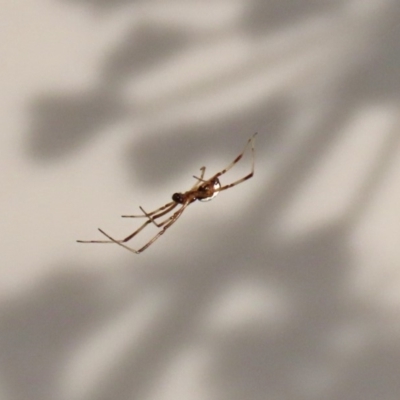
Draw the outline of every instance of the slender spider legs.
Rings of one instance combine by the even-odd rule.
[[[191,189],[182,193],[174,193],[172,196],[172,201],[150,212],[146,212],[141,206],[140,209],[143,213],[142,215],[123,215],[124,218],[146,218],[146,221],[137,229],[126,237],[120,240],[115,239],[99,228],[99,231],[109,240],[89,240],[91,241],[78,240],[79,243],[114,243],[138,255],[145,250],[151,245],[173,225],[181,216],[188,206],[197,200],[202,201],[210,201],[222,191],[229,189],[253,177],[255,164],[255,156],[254,141],[257,133],[255,133],[248,141],[243,151],[225,168],[208,179],[204,179],[205,172],[206,168],[204,166],[200,168],[201,173],[199,177],[194,176],[196,182]],[[228,172],[235,164],[239,162],[247,150],[248,146],[251,146],[252,159],[251,166],[251,172],[245,176],[229,184],[222,186],[220,182],[219,177]],[[150,239],[147,243],[137,250],[135,250],[125,244],[137,235],[151,223],[160,229],[156,235]],[[165,220],[158,220],[166,215]],[[168,216],[175,208],[179,208]]]

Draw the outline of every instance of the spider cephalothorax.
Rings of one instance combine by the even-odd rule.
[[[172,197],[172,199],[175,203],[182,204],[183,204],[185,197],[183,193],[174,193]]]
[[[208,179],[204,179],[205,167],[200,168],[201,172],[200,177],[195,177],[197,181],[191,189],[183,193],[174,193],[172,197],[172,201],[153,211],[147,213],[141,206],[140,208],[144,215],[124,215],[121,217],[138,218],[145,218],[147,219],[141,226],[128,236],[121,240],[116,240],[100,229],[98,230],[109,239],[107,240],[95,240],[87,241],[77,240],[81,243],[115,243],[134,253],[138,254],[144,251],[162,235],[168,228],[174,224],[188,206],[196,200],[204,201],[210,201],[219,194],[219,192],[235,186],[251,178],[254,174],[255,157],[254,154],[254,143],[255,133],[248,141],[244,150],[224,169]],[[249,144],[251,144],[252,158],[252,165],[251,172],[242,178],[223,186],[220,185],[219,177],[229,171],[243,156]],[[129,241],[145,228],[149,223],[153,223],[156,227],[161,228],[159,232],[144,245],[136,251],[124,244]],[[181,206],[177,210],[160,222],[157,222],[158,219],[170,213],[178,206]]]

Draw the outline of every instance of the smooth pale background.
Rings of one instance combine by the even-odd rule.
[[[236,0],[208,1],[2,0],[0,31],[0,142],[1,182],[0,215],[2,225],[0,279],[0,399],[5,400],[101,400],[114,399],[167,400],[261,400],[310,399],[397,400],[400,392],[400,153],[399,112],[400,79],[400,8],[397,0],[349,0]],[[246,141],[257,130],[257,169],[254,179],[222,194],[210,203],[192,205],[177,224],[147,251],[137,257],[114,245],[78,245],[74,240],[102,238],[95,228],[100,227],[118,238],[131,232],[138,222],[118,218],[122,214],[137,213],[139,204],[149,210],[168,202],[173,192],[188,189],[204,164],[209,175],[225,167],[242,149]],[[222,182],[227,183],[247,173],[251,161],[247,156]],[[154,231],[150,229],[131,244],[139,247]]]

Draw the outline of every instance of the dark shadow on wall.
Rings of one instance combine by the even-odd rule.
[[[263,400],[267,397],[302,399],[312,398],[369,400],[397,398],[400,387],[395,371],[400,362],[399,346],[373,334],[380,323],[373,311],[358,303],[346,293],[348,272],[354,266],[348,236],[352,228],[352,216],[321,227],[299,239],[277,237],[276,231],[289,203],[298,195],[311,173],[316,171],[333,145],[343,139],[343,128],[364,104],[398,100],[399,88],[395,78],[399,55],[395,21],[400,16],[397,9],[388,6],[387,18],[378,29],[379,34],[369,50],[370,58],[339,78],[327,115],[313,127],[309,137],[266,186],[255,177],[252,183],[256,185],[254,202],[221,226],[210,220],[205,240],[195,244],[186,236],[182,238],[183,252],[156,259],[153,266],[141,255],[140,261],[148,271],[158,265],[164,265],[163,272],[142,277],[142,294],[164,288],[174,300],[169,309],[147,335],[140,350],[127,343],[126,352],[114,363],[107,376],[86,400],[146,398],[184,350],[201,342],[212,356],[213,363],[207,373],[205,384],[218,394],[219,399],[237,400],[247,398]],[[56,392],[55,384],[67,354],[72,352],[101,325],[112,324],[114,316],[141,298],[133,289],[137,278],[136,259],[127,262],[127,278],[133,288],[127,288],[121,304],[98,303],[100,285],[83,276],[57,276],[43,282],[43,286],[19,301],[2,307],[0,311],[0,360],[6,386],[13,399],[51,400]],[[67,96],[62,94],[33,101],[34,123],[28,138],[28,153],[36,161],[49,162],[71,153],[92,140],[101,128],[116,121],[129,112],[118,94],[125,81],[140,70],[160,62],[175,52],[184,50],[191,42],[184,32],[162,35],[159,27],[146,27],[138,41],[136,54],[129,39],[110,54],[104,65],[104,81],[89,94]],[[281,95],[239,115],[232,115],[215,122],[181,126],[161,132],[157,140],[150,138],[139,141],[140,148],[127,149],[127,168],[143,183],[156,184],[168,178],[201,166],[206,153],[224,163],[236,155],[236,151],[254,131],[260,132],[257,141],[257,168],[263,168],[263,161],[282,143],[286,130],[286,121],[292,117],[293,102]],[[293,316],[278,333],[258,324],[237,331],[233,329],[221,337],[209,327],[199,326],[231,284],[252,279],[267,287],[273,282],[290,294],[289,302]],[[339,331],[348,327],[362,333],[368,339],[361,352],[337,354],[331,350],[329,339]],[[274,25],[283,29],[296,15],[288,2],[283,2]],[[386,154],[377,163],[374,185],[378,185],[388,167]],[[368,203],[374,191],[370,188],[364,194],[356,198],[351,210]],[[265,3],[251,2],[246,15],[263,15],[257,11]],[[87,5],[103,7],[104,2],[92,2]],[[163,52],[155,52],[158,43],[162,43]],[[256,25],[261,29],[263,25],[261,16]],[[325,378],[331,379],[328,383],[317,385]],[[244,23],[251,33],[252,23]]]
[[[66,94],[58,93],[39,95],[31,104],[32,126],[28,133],[27,152],[36,161],[55,161],[90,143],[95,137],[103,132],[105,128],[127,118],[133,121],[138,110],[132,108],[121,96],[121,90],[127,82],[138,77],[150,67],[160,65],[175,55],[184,52],[194,44],[202,41],[201,36],[191,35],[184,28],[145,25],[133,28],[122,42],[105,57],[98,85],[87,92]],[[387,15],[379,25],[370,27],[375,31],[374,40],[368,47],[368,54],[362,62],[347,70],[337,85],[345,87],[343,91],[339,89],[340,95],[344,91],[355,108],[367,102],[391,100],[398,97],[399,89],[397,74],[399,63],[398,26],[397,22],[398,10],[387,5]],[[281,28],[290,27],[293,17],[301,20],[307,18],[306,9],[311,16],[316,12],[328,14],[339,6],[327,1],[323,6],[316,7],[314,1],[305,1],[300,14],[287,2],[280,2],[279,11],[276,15],[270,10],[275,8],[271,5],[259,2],[249,3],[246,15],[256,14],[262,20],[266,19],[265,24],[259,24],[268,32],[267,18],[273,14],[275,23]],[[241,121],[240,116],[232,115],[205,126],[210,131],[202,133],[212,135],[214,140],[221,140],[224,124],[233,126],[232,132],[236,134],[240,130],[230,121]],[[257,20],[249,17],[249,22],[240,27],[245,35],[250,34]],[[330,100],[333,115],[336,107],[342,108],[341,100],[338,96]],[[200,123],[198,126],[186,126],[187,133],[193,129],[203,128]],[[256,130],[264,129],[263,125],[253,124]],[[259,6],[267,7],[265,12],[258,11]],[[266,115],[271,114],[267,103]],[[254,112],[250,110],[244,118],[248,117]],[[239,126],[246,128],[246,124],[239,122]],[[177,152],[181,146],[174,146]],[[180,140],[179,135],[171,135]],[[188,146],[182,146],[184,152]],[[249,129],[249,134],[255,129]],[[102,7],[101,2],[96,5]],[[266,118],[260,122],[265,123]]]
[[[113,301],[103,299],[104,282],[94,274],[64,274],[50,277],[19,301],[4,305],[0,311],[0,360],[9,393],[13,399],[51,400],[57,393],[56,383],[63,371],[65,359],[104,326],[113,324],[117,316],[149,293],[166,292],[172,300],[167,309],[145,334],[138,347],[127,342],[125,352],[112,362],[105,376],[90,392],[86,400],[147,398],[182,353],[200,344],[203,351],[210,354],[212,361],[203,378],[203,383],[222,399],[265,399],[265,395],[306,399],[318,394],[329,400],[338,400],[351,394],[353,399],[394,398],[399,389],[394,367],[400,362],[399,349],[396,342],[388,342],[378,316],[363,304],[359,304],[348,294],[348,274],[353,265],[352,254],[348,239],[351,228],[342,221],[324,226],[299,238],[278,238],[274,231],[285,209],[286,198],[295,194],[302,184],[287,178],[296,173],[298,180],[306,177],[325,152],[329,151],[332,143],[324,137],[317,145],[312,140],[299,153],[293,163],[272,187],[261,187],[252,207],[242,213],[220,225],[210,220],[206,239],[199,244],[191,244],[191,237],[181,237],[185,252],[165,255],[160,260],[141,259],[140,271],[135,256],[125,264],[127,288]],[[202,323],[233,284],[249,281],[270,289],[271,282],[289,296],[286,300],[290,317],[281,329],[253,322],[249,325],[220,332]],[[355,352],[351,347],[344,351],[332,345],[332,338],[348,331],[357,333],[364,343],[361,351]],[[159,264],[165,265],[161,273],[150,272]],[[377,167],[387,162],[386,158],[379,161]],[[376,335],[377,327],[383,335]],[[324,379],[331,383],[324,387]],[[334,139],[341,140],[339,132]]]
[[[212,40],[207,33],[204,38],[199,34],[194,34],[181,27],[143,24],[139,27],[135,25],[118,46],[107,54],[100,69],[99,84],[87,92],[67,94],[63,93],[42,94],[31,102],[32,127],[28,133],[27,152],[36,161],[56,161],[69,154],[86,145],[109,126],[127,117],[134,121],[137,110],[125,102],[120,93],[127,82],[138,77],[148,69],[168,61],[172,56],[184,52],[195,44]],[[289,27],[293,18],[306,18],[307,13],[299,15],[289,2],[284,2],[274,17],[275,24],[281,28]],[[82,4],[100,11],[110,11],[121,6],[125,2],[85,1],[81,0]],[[267,14],[259,12],[260,2],[251,2],[246,8],[243,19],[244,22],[248,13],[251,22],[253,14],[267,18]],[[244,36],[251,35],[255,24],[243,22],[243,26],[236,27]],[[329,4],[327,9],[318,9],[319,12],[328,12],[338,6]],[[308,6],[301,9],[311,9],[315,2],[310,1]],[[226,32],[221,32],[213,40],[217,40]],[[267,20],[265,26],[270,26]],[[253,73],[251,68],[248,73]]]
[[[219,169],[224,168],[242,151],[249,137],[257,131],[261,140],[257,140],[257,158],[262,159],[279,148],[286,137],[286,126],[292,112],[291,104],[286,99],[277,97],[271,100],[263,102],[252,109],[237,113],[225,119],[216,122],[206,121],[196,126],[189,124],[181,124],[164,130],[163,134],[152,139],[145,137],[126,149],[125,157],[127,168],[134,181],[150,187],[160,184],[171,177],[177,176],[191,178],[203,164],[207,167],[207,160],[218,160]],[[246,169],[250,169],[250,159],[242,161]],[[206,178],[217,172],[208,168],[206,172]]]
[[[58,393],[57,380],[65,373],[65,362],[80,343],[82,339],[103,325],[105,320],[117,312],[124,305],[117,302],[108,301],[104,302],[104,295],[99,288],[99,277],[93,273],[89,274],[86,269],[86,274],[65,272],[59,275],[51,275],[44,279],[41,284],[29,290],[17,300],[8,302],[2,302],[0,309],[0,368],[2,379],[2,386],[10,399],[17,400],[27,399],[40,400],[60,398]],[[69,271],[67,264],[63,271]],[[59,265],[55,270],[60,271]]]
[[[116,97],[109,93],[94,91],[90,93],[73,94],[69,95],[56,94],[38,97],[30,109],[34,116],[27,148],[29,153],[33,156],[35,160],[58,161],[71,152],[90,142],[104,127],[117,122],[128,113],[127,107]]]
[[[123,6],[131,4],[140,3],[140,0],[62,0],[62,2],[73,5],[77,4],[82,5],[86,7],[91,9],[96,12],[110,12]]]
[[[316,16],[327,15],[338,10],[344,2],[331,0],[324,1],[312,0],[300,0],[295,2],[272,0],[265,2],[261,0],[253,0],[248,2],[248,6],[244,15],[243,22],[243,28],[248,32],[254,35],[264,35],[267,33],[271,33],[278,29],[285,27],[289,28],[298,22]]]

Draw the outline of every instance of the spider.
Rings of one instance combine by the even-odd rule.
[[[76,241],[80,243],[115,243],[136,254],[140,254],[150,246],[174,224],[180,217],[188,206],[197,200],[204,202],[209,201],[216,197],[222,191],[231,188],[253,177],[255,161],[254,140],[256,132],[248,141],[243,151],[225,168],[208,179],[204,179],[206,167],[200,167],[201,174],[200,177],[193,176],[197,181],[192,188],[183,193],[176,192],[172,196],[172,201],[151,212],[147,212],[140,206],[143,215],[121,215],[125,218],[147,218],[147,220],[137,229],[126,237],[120,240],[115,239],[99,228],[97,229],[109,240],[92,240],[88,241],[80,240]],[[251,172],[242,178],[237,180],[232,183],[222,186],[220,182],[219,177],[229,171],[243,156],[247,148],[251,143],[252,165]],[[136,250],[124,244],[129,241],[144,229],[150,223],[154,224],[157,228],[161,228],[159,232],[140,248]],[[156,221],[168,214],[178,207],[177,211],[160,222]]]

